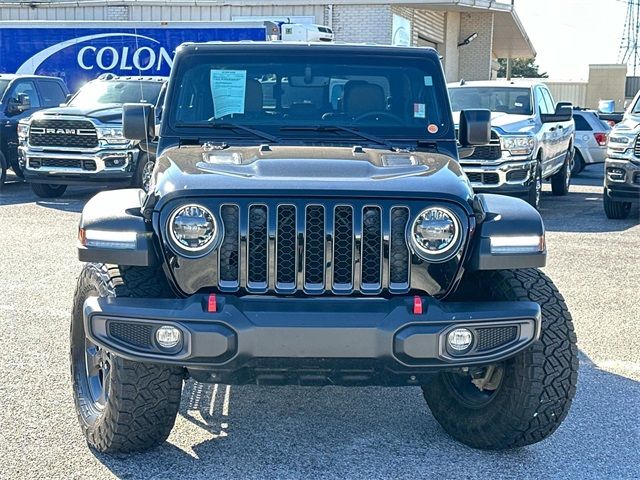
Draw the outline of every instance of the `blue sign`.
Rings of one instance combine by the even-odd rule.
[[[0,73],[15,73],[49,75],[63,78],[71,91],[75,91],[86,82],[105,72],[128,76],[169,76],[175,50],[183,42],[228,41],[248,40],[265,41],[267,32],[263,25],[243,26],[217,26],[213,23],[211,28],[192,28],[175,26],[135,28],[85,28],[81,27],[61,28],[22,28],[0,27]]]

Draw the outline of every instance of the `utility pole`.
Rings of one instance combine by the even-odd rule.
[[[640,66],[640,52],[639,48],[640,38],[640,0],[627,0],[627,13],[623,29],[619,51],[619,62],[626,64],[633,69],[633,76],[637,76],[637,71]]]

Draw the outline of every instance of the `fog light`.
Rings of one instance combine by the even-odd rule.
[[[166,326],[166,325],[159,328],[156,332],[156,339],[159,345],[164,348],[172,348],[176,346],[181,342],[182,334],[180,330],[172,326]]]
[[[447,341],[450,348],[457,352],[461,352],[468,349],[471,345],[473,341],[473,335],[471,331],[465,328],[457,328],[450,332],[447,337]]]

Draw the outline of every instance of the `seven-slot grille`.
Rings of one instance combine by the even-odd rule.
[[[636,138],[634,146],[634,156],[636,157],[640,157],[640,136],[639,134]]]
[[[338,294],[348,294],[354,292],[376,294],[386,289],[392,293],[405,293],[409,290],[410,254],[404,237],[409,217],[409,207],[403,206],[357,205],[352,203],[336,201],[319,204],[284,203],[278,204],[248,203],[243,205],[223,204],[218,208],[224,235],[217,252],[218,286],[221,291],[233,291],[242,288],[254,293],[270,291],[287,294],[303,291],[310,294],[319,294],[329,291]]]
[[[93,124],[87,120],[55,119],[45,119],[33,120],[29,132],[29,144],[33,146],[52,147],[83,148],[93,148],[99,145],[96,130]]]

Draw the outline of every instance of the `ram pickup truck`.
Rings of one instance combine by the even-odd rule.
[[[69,92],[63,80],[55,77],[32,75],[0,74],[0,189],[3,185],[9,168],[19,177],[24,176],[20,165],[18,152],[19,138],[19,123],[41,109],[57,106],[64,101]]]
[[[623,219],[628,217],[631,211],[632,205],[640,203],[640,144],[639,140],[640,132],[640,91],[627,108],[622,121],[611,130],[607,146],[607,157],[605,161],[605,173],[603,202],[606,216],[611,219]]]
[[[490,111],[469,109],[461,112],[457,139],[440,59],[435,49],[362,45],[283,43],[195,43],[178,49],[169,84],[157,143],[152,104],[126,104],[123,109],[124,136],[158,154],[150,188],[100,192],[85,205],[78,230],[78,255],[85,265],[79,277],[72,310],[71,353],[74,398],[80,425],[90,446],[105,453],[149,449],[165,440],[175,423],[184,379],[231,384],[420,386],[433,415],[448,433],[470,446],[487,449],[517,448],[549,437],[566,417],[575,391],[578,365],[576,339],[567,305],[551,280],[538,269],[546,263],[545,230],[539,212],[522,200],[493,194],[475,194],[458,163],[458,152],[490,141]]]
[[[571,104],[565,102],[555,103],[549,90],[543,83],[502,81],[462,82],[449,85],[452,109],[455,115],[462,110],[472,108],[486,108],[492,112],[492,136],[490,145],[477,147],[473,153],[461,159],[461,164],[475,191],[507,194],[525,198],[534,208],[539,208],[543,181],[550,178],[554,195],[567,195],[569,188],[574,156],[574,127]]]
[[[106,74],[86,84],[62,106],[37,112],[21,125],[20,157],[25,178],[30,184],[35,194],[41,197],[58,197],[64,194],[68,185],[80,185],[137,186],[147,188],[155,160],[154,156],[142,150],[138,142],[125,139],[122,134],[122,104],[133,102],[142,102],[157,106],[161,100],[161,93],[166,82],[166,77],[118,77],[110,74]]]

